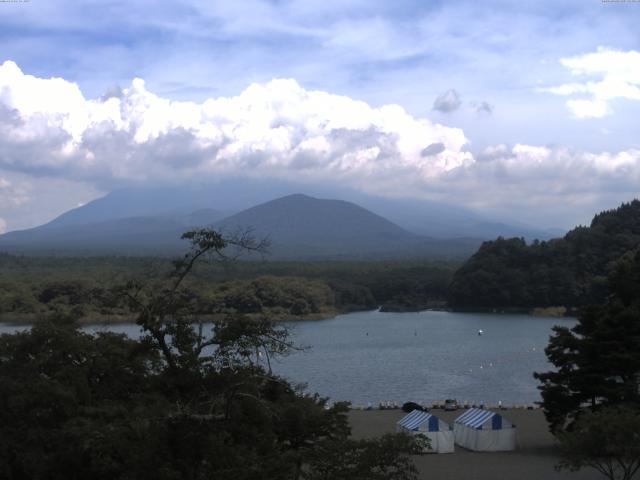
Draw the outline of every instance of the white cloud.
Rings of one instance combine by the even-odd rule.
[[[231,174],[264,175],[303,180],[307,177],[361,185],[373,182],[376,189],[391,176],[410,174],[425,179],[432,178],[472,161],[471,153],[462,150],[467,141],[462,130],[443,126],[424,119],[414,118],[397,104],[373,108],[366,103],[320,91],[306,90],[293,80],[274,80],[265,84],[252,84],[238,96],[209,99],[201,103],[171,101],[147,91],[143,80],[136,79],[118,95],[86,100],[77,85],[59,78],[43,79],[23,74],[14,62],[5,62],[0,69],[0,167],[24,172],[39,171],[105,183],[127,180],[205,179]],[[436,155],[426,157],[421,154],[424,147],[440,142],[445,147]]]
[[[562,65],[569,69],[574,76],[598,77],[598,80],[588,80],[582,83],[570,83],[549,88],[544,90],[558,95],[583,97],[567,101],[568,106],[577,118],[600,118],[612,113],[610,102],[615,99],[640,100],[640,52],[634,50],[622,51],[599,47],[596,52],[561,59]]]
[[[549,219],[558,214],[553,223],[564,225],[576,204],[590,204],[592,213],[602,208],[603,199],[629,200],[636,194],[640,179],[640,149],[596,153],[530,145],[495,145],[473,156],[463,131],[410,115],[397,104],[376,108],[351,98],[303,88],[293,80],[275,80],[262,84],[252,84],[237,96],[212,98],[201,103],[173,101],[150,92],[142,79],[135,79],[130,86],[97,99],[86,99],[76,84],[60,79],[42,79],[24,74],[12,61],[0,65],[0,173],[5,172],[0,180],[0,213],[15,229],[20,220],[16,206],[42,195],[42,180],[65,179],[60,185],[90,185],[83,194],[70,198],[66,209],[95,197],[96,193],[130,182],[196,181],[202,183],[230,176],[257,176],[311,183],[336,184],[379,195],[419,197],[466,205],[506,214],[518,211],[522,219],[549,225]],[[559,88],[564,92],[577,92],[584,87],[567,85]],[[31,178],[32,189],[13,178],[19,178]],[[590,103],[575,108],[595,108]]]
[[[611,113],[611,110],[607,102],[602,100],[597,99],[591,100],[577,99],[575,100],[568,100],[567,105],[577,118],[601,118]]]
[[[5,233],[7,228],[7,224],[5,220],[1,218],[0,219],[0,234],[1,234]]]
[[[431,185],[431,191],[438,192],[436,198],[442,200],[464,198],[465,204],[486,211],[491,211],[503,218],[513,218],[541,225],[575,226],[579,221],[587,221],[595,213],[605,208],[611,208],[624,201],[628,201],[638,196],[638,186],[640,182],[640,149],[633,149],[612,154],[605,152],[596,153],[575,151],[562,147],[554,148],[517,144],[512,147],[501,145],[492,146],[477,155],[477,161],[441,177]]]

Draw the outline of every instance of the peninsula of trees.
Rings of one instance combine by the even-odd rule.
[[[522,238],[500,239],[484,243],[477,252],[456,271],[449,289],[449,305],[457,309],[530,309],[538,307],[563,306],[570,310],[594,303],[602,303],[609,294],[607,279],[619,259],[640,246],[640,201],[634,200],[613,210],[605,211],[596,215],[589,226],[580,226],[570,231],[562,238],[528,244]]]

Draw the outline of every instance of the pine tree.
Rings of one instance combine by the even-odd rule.
[[[611,405],[640,408],[640,250],[626,255],[619,262],[609,281],[611,294],[606,304],[586,308],[573,328],[555,327],[549,346],[545,350],[550,362],[556,367],[555,371],[533,374],[542,383],[540,387],[545,414],[554,433],[570,427],[573,422],[584,409],[594,410]]]

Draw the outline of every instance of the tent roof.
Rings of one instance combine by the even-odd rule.
[[[397,424],[409,430],[416,430],[425,424],[428,424],[428,431],[439,431],[439,419],[430,413],[418,410],[414,410],[397,422]]]
[[[455,419],[455,423],[461,424],[471,428],[479,428],[487,422],[494,417],[498,417],[502,419],[500,415],[492,411],[482,409],[472,408]],[[498,422],[494,422],[497,427],[498,423],[502,428],[502,421]]]

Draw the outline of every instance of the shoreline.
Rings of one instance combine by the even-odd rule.
[[[456,410],[444,410],[445,400],[437,400],[430,403],[432,404],[419,404],[433,414],[437,414],[437,412],[457,412],[460,414],[469,409],[474,408],[496,411],[518,410],[519,411],[526,410],[530,411],[535,410],[540,410],[540,399],[527,402],[511,403],[512,402],[495,404],[490,402],[489,403],[459,402]],[[397,411],[402,412],[402,404],[394,401],[382,401],[375,405],[350,404],[350,411]],[[334,403],[338,403],[341,401],[335,401]]]
[[[83,326],[88,326],[95,325],[100,326],[130,324],[136,324],[136,316],[132,315],[99,315],[83,317],[77,320],[77,324]],[[319,312],[301,317],[288,314],[284,315],[279,315],[279,319],[273,321],[277,323],[304,321],[311,321],[331,319],[344,314],[371,311],[369,310],[356,310],[358,311],[341,312],[337,311],[325,312]],[[0,324],[20,326],[29,326],[40,321],[49,314],[43,314],[40,316],[37,314],[4,314],[0,316]],[[197,316],[205,323],[210,323],[219,318],[223,318],[227,314],[204,314]],[[240,314],[252,317],[260,317],[260,314]],[[196,324],[199,322],[194,320],[192,323]],[[270,313],[263,316],[269,317]]]
[[[344,311],[334,310],[314,313],[303,316],[288,314],[268,312],[264,314],[253,313],[241,315],[257,318],[263,316],[278,316],[278,320],[272,320],[276,323],[314,321],[328,320],[343,315],[368,312],[397,313],[448,312],[454,313],[508,315],[524,315],[532,317],[572,318],[576,312],[569,310],[561,310],[561,315],[557,307],[529,309],[513,309],[503,310],[481,309],[454,309],[447,307],[434,307],[415,309],[389,310],[382,305],[373,309],[351,310]],[[135,315],[92,315],[79,318],[76,322],[82,326],[90,326],[94,325],[101,326],[129,324],[135,323]],[[51,314],[22,314],[6,313],[0,315],[0,325],[30,326]],[[216,318],[222,318],[228,314],[204,314],[197,316],[205,323],[213,322]],[[193,320],[194,324],[199,322]]]

